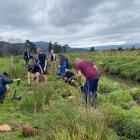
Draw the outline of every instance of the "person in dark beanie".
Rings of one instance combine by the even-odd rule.
[[[3,102],[8,93],[8,88],[7,84],[16,83],[14,82],[19,82],[20,80],[20,78],[16,79],[10,80],[7,73],[4,72],[1,76],[0,74],[0,102]]]

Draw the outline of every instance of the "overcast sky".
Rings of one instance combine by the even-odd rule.
[[[91,46],[113,44],[136,43],[140,42],[140,0],[1,0],[0,5],[0,40],[7,40],[10,38],[20,38],[23,40],[28,39],[32,41],[57,41],[60,43],[67,43],[73,47],[86,47]]]

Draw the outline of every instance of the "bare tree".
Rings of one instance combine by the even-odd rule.
[[[8,53],[11,55],[20,55],[23,51],[23,47],[24,49],[22,42],[21,44],[21,39],[19,38],[9,38],[8,40],[9,44],[8,49]]]

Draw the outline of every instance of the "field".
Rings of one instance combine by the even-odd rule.
[[[60,77],[54,74],[51,67],[49,67],[48,83],[46,84],[34,85],[31,89],[33,93],[28,93],[28,86],[26,80],[27,76],[23,60],[19,57],[13,59],[16,67],[14,69],[11,65],[12,58],[0,58],[0,72],[7,71],[9,72],[11,78],[16,77],[21,77],[22,81],[19,87],[16,86],[16,84],[11,85],[11,91],[6,99],[3,104],[0,104],[1,111],[0,124],[8,124],[14,129],[9,132],[0,133],[0,140],[61,140],[130,140],[140,140],[140,88],[134,85],[130,86],[126,83],[123,83],[102,75],[99,83],[98,96],[97,109],[94,109],[88,105],[87,109],[83,104],[83,94],[79,87],[74,87],[64,84]],[[118,76],[122,78],[129,79],[139,82],[140,76],[140,52],[134,51],[130,52],[113,52],[91,53],[74,53],[66,54],[70,60],[72,65],[74,58],[78,57],[91,60],[95,62],[100,68],[101,72],[106,72]],[[21,131],[23,126],[36,126],[39,128],[39,132],[37,135],[25,138],[22,136]],[[22,95],[22,100],[18,101],[12,100],[13,92],[17,88],[17,94]],[[71,93],[76,97],[73,99],[63,99],[62,96],[63,93]],[[76,71],[72,69],[74,72]]]

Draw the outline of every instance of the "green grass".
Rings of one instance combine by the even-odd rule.
[[[10,73],[10,75],[13,79],[14,76],[21,77],[22,81],[19,87],[16,86],[16,84],[10,85],[11,90],[8,96],[3,104],[0,104],[1,111],[0,124],[9,124],[14,130],[10,132],[0,133],[0,139],[5,140],[26,140],[80,140],[125,140],[129,139],[134,140],[138,140],[140,137],[140,113],[139,102],[140,88],[131,88],[126,85],[120,83],[109,79],[104,77],[100,77],[98,95],[97,110],[90,107],[85,108],[83,104],[83,94],[77,86],[77,88],[66,85],[64,83],[58,76],[54,75],[50,67],[49,72],[48,83],[44,84],[36,85],[32,87],[33,93],[31,94],[28,93],[28,88],[26,80],[26,72],[24,67],[24,63],[20,58],[16,63],[18,73]],[[40,132],[37,136],[24,138],[21,134],[22,127],[27,125],[32,126],[39,126]],[[5,70],[10,67],[10,58],[0,58],[0,63],[3,67],[0,71],[1,72]],[[22,95],[22,100],[18,101],[12,100],[13,92],[17,88],[17,94]],[[71,100],[66,100],[62,98],[62,93],[71,93],[76,97]],[[78,56],[84,58],[86,54],[68,54],[73,57],[70,58],[73,59]]]
[[[74,58],[79,57],[85,59],[89,59],[95,62],[99,66],[101,71],[103,72],[107,72],[114,75],[117,75],[123,78],[135,80],[133,81],[140,81],[140,51],[123,51],[118,52],[104,52],[100,53],[98,52],[80,53],[79,54],[75,53],[67,54],[67,55],[73,62]]]

